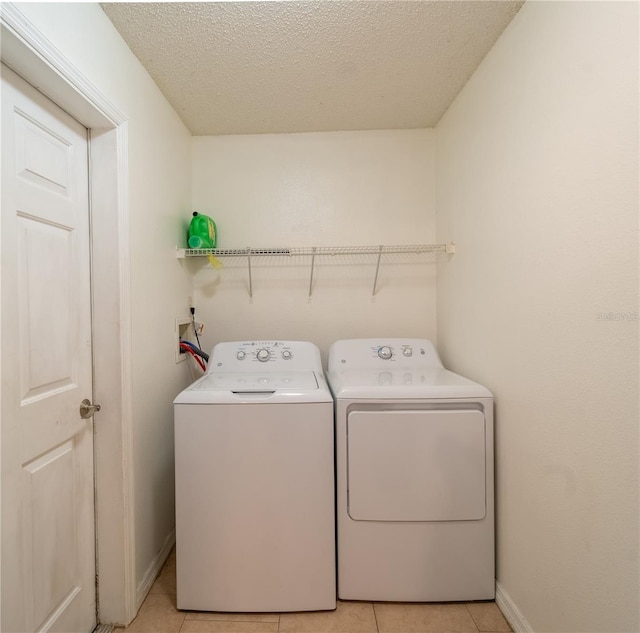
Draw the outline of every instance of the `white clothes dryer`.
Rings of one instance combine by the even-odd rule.
[[[336,609],[335,563],[334,462],[333,400],[323,374],[319,350],[310,342],[262,341],[219,343],[212,352],[207,373],[180,394],[174,401],[175,425],[177,603],[178,609],[206,611],[271,612]]]
[[[493,599],[495,595],[494,532],[493,396],[485,387],[444,369],[432,342],[420,339],[358,339],[338,341],[330,347],[328,379],[336,401],[336,442],[338,597],[342,599],[376,601],[459,601]]]

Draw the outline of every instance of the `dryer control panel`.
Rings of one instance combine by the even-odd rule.
[[[332,345],[329,356],[330,360],[329,371],[338,371],[342,369],[378,369],[384,366],[392,365],[397,368],[417,369],[442,368],[442,364],[437,353],[431,341],[424,339],[406,339],[393,338],[389,339],[357,339],[338,341]]]
[[[217,344],[212,351],[208,367],[210,371],[218,371],[222,369],[232,371],[245,371],[249,370],[272,371],[290,370],[295,371],[322,371],[322,367],[319,350],[313,343],[301,341],[244,341],[242,342],[226,342]]]

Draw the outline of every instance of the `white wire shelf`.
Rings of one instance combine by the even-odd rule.
[[[327,247],[277,247],[257,248],[251,247],[227,249],[176,249],[177,258],[192,257],[198,257],[212,255],[216,257],[263,256],[311,256],[366,255],[440,253],[455,253],[455,243],[444,244],[394,245]]]
[[[439,254],[443,253],[450,254],[455,254],[455,243],[446,244],[390,245],[367,246],[301,247],[274,247],[256,248],[252,247],[225,249],[186,249],[176,248],[176,257],[180,259],[191,257],[205,257],[212,256],[216,258],[237,257],[247,257],[249,284],[249,296],[253,297],[251,262],[252,258],[261,257],[298,257],[303,256],[310,257],[310,274],[308,296],[312,295],[315,258],[321,256],[351,256],[372,255],[377,256],[375,274],[373,282],[372,296],[375,296],[381,260],[383,255],[402,255]]]

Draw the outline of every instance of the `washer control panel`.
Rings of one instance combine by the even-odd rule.
[[[322,371],[319,349],[313,343],[297,341],[249,341],[247,342],[227,342],[217,344],[212,352],[209,367],[211,371],[223,369],[234,371],[246,371],[252,368],[269,371],[298,370]]]
[[[402,343],[399,345],[384,344],[377,347],[376,352],[379,359],[386,360],[391,360],[398,359],[398,357],[411,358],[414,354],[414,347],[410,344]],[[426,355],[426,351],[424,347],[418,346],[416,353],[424,356]]]
[[[353,339],[351,340],[338,341],[332,345],[330,352],[330,371],[334,369],[377,368],[388,366],[415,368],[442,367],[438,354],[430,340],[420,339]]]
[[[414,345],[407,343],[394,344],[396,345],[388,344],[379,345],[375,350],[378,357],[379,358],[386,361],[391,360],[398,360],[407,359],[414,356]],[[426,356],[427,352],[424,346],[418,345],[415,349],[415,353],[422,356]]]

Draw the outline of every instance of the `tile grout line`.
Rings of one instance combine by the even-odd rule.
[[[477,632],[480,633],[480,630],[471,610],[469,609],[468,604],[466,601],[464,604],[466,609],[469,614]]]
[[[379,633],[380,633],[380,628],[377,619],[377,615],[375,607],[375,605],[373,602],[371,603],[372,607],[374,616],[374,620],[376,625],[376,631]]]

